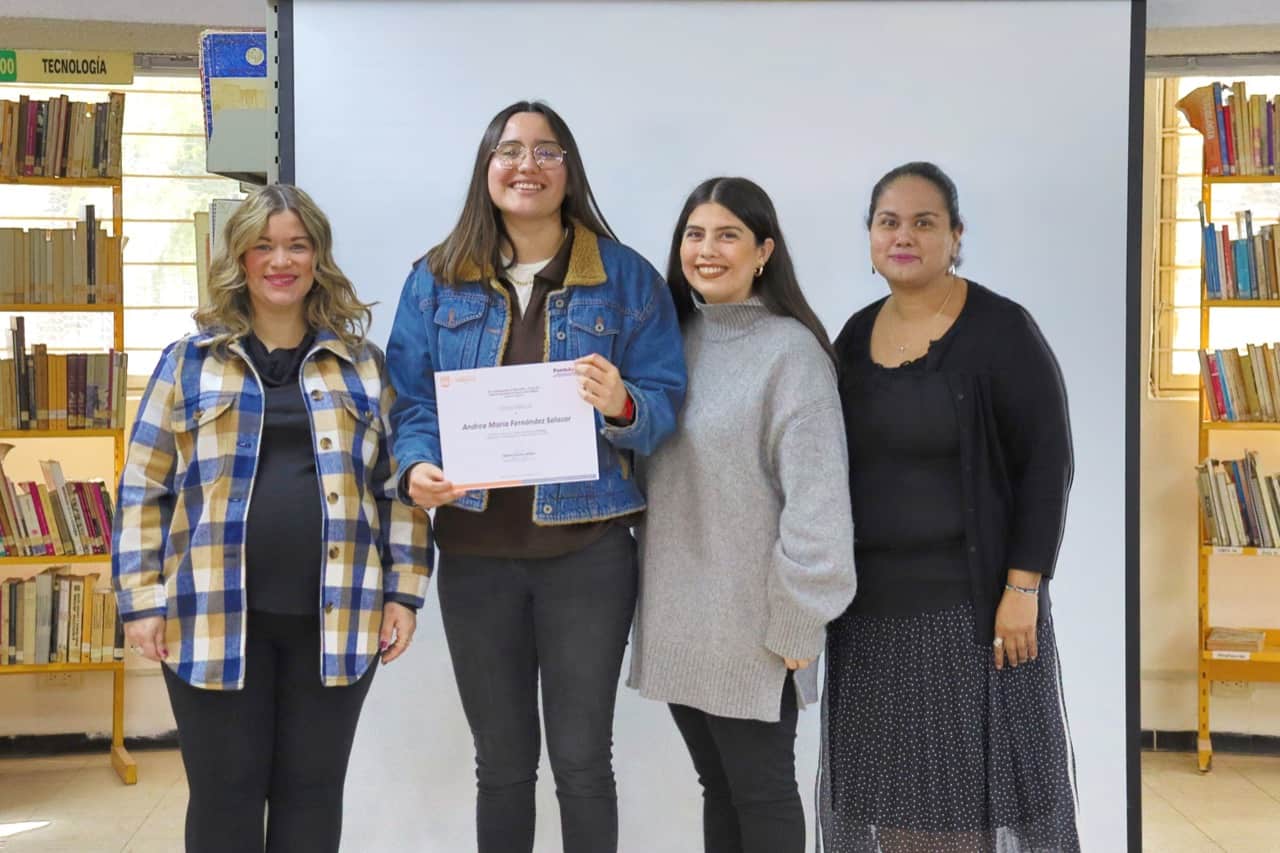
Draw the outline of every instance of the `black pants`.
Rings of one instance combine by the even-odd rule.
[[[277,853],[338,851],[341,832],[344,779],[359,713],[376,669],[376,662],[355,684],[345,687],[324,687],[320,679],[319,617],[249,612],[244,689],[235,692],[194,688],[162,666],[179,734],[180,746],[190,791],[185,829],[186,853]],[[269,809],[264,847],[264,806]]]
[[[541,749],[538,704],[539,675],[548,750],[558,797],[565,853],[611,853],[617,849],[618,817],[612,761],[612,726],[620,667],[634,611],[637,577],[634,540],[626,529],[618,525],[592,545],[570,555],[546,559],[510,559],[442,555],[437,582],[442,618],[460,696],[475,742],[478,787],[476,816],[479,853],[527,853],[534,848],[535,786]]]
[[[704,803],[703,821],[705,853],[803,853],[805,846],[805,819],[796,781],[794,750],[797,720],[797,701],[790,674],[783,685],[780,719],[777,723],[718,717],[684,705],[670,705],[671,713],[687,745],[703,789]]]

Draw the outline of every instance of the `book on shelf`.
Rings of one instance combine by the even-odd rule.
[[[10,358],[0,357],[0,429],[20,431],[41,429],[64,430],[123,428],[125,420],[125,397],[127,390],[127,352],[112,350],[94,353],[51,353],[45,344],[32,344],[28,353],[24,316],[16,315],[10,318]]]
[[[1272,176],[1280,174],[1280,115],[1280,95],[1248,94],[1246,85],[1242,80],[1229,84],[1216,82],[1196,88],[1179,99],[1176,105],[1190,125],[1203,136],[1205,174],[1215,177],[1228,176]]]
[[[94,574],[76,574],[66,565],[53,565],[28,578],[0,579],[0,667],[21,664],[110,662],[123,659],[124,645],[123,625],[119,618],[113,591]]]
[[[1280,422],[1280,343],[1248,344],[1242,354],[1237,348],[1199,351],[1200,377],[1210,421],[1219,422]]]
[[[1228,547],[1280,548],[1280,475],[1264,475],[1259,472],[1257,452],[1246,450],[1244,458],[1221,460],[1209,458],[1197,466],[1197,485],[1202,529],[1208,545]]]
[[[12,445],[0,443],[0,556],[34,557],[72,555],[105,555],[110,553],[113,509],[107,484],[103,480],[66,481],[59,462],[53,460],[40,461],[43,482],[15,482],[5,474],[3,462]]]
[[[1198,203],[1202,236],[1202,254],[1206,296],[1210,300],[1226,299],[1249,300],[1280,300],[1280,225],[1270,223],[1254,227],[1252,210],[1236,212],[1236,238],[1232,238],[1228,225],[1217,226],[1207,219],[1204,202]]]
[[[225,223],[242,203],[242,199],[214,199],[210,201],[208,210],[195,211],[193,215],[193,223],[196,251],[198,303],[201,308],[208,305],[209,272],[214,254],[221,249],[225,239]]]
[[[198,305],[203,308],[209,304],[208,289],[208,280],[212,249],[210,212],[204,211],[195,211],[193,217],[195,236],[198,300]]]
[[[72,179],[93,178],[119,178],[122,174],[122,157],[121,144],[124,109],[124,93],[110,92],[106,101],[94,102],[71,101],[68,95],[58,95],[42,101],[22,94],[17,101],[0,101],[0,177],[56,177]]]
[[[97,216],[95,206],[87,203],[83,218],[72,228],[0,228],[0,304],[63,305],[122,304],[123,250],[127,240],[118,234],[108,234]]]
[[[1260,630],[1217,627],[1211,627],[1206,639],[1205,649],[1212,650],[1258,652],[1264,648],[1265,642],[1265,632]]]

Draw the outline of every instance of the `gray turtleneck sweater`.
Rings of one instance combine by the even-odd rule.
[[[778,721],[786,658],[816,659],[824,646],[825,624],[843,612],[854,594],[853,536],[848,487],[847,451],[834,366],[810,331],[793,319],[772,315],[754,298],[742,304],[700,305],[682,330],[689,377],[687,397],[675,435],[641,464],[648,505],[640,530],[641,580],[628,684],[648,698],[691,706],[717,716]],[[795,679],[802,704],[816,699],[816,665],[812,665]]]

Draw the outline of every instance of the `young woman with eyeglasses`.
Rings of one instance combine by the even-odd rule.
[[[463,210],[453,231],[415,265],[405,284],[388,345],[388,361],[398,398],[391,415],[403,499],[435,514],[436,540],[441,552],[438,586],[442,617],[461,699],[475,741],[478,791],[476,815],[479,853],[517,853],[533,850],[536,776],[540,753],[539,684],[566,853],[614,851],[618,822],[611,749],[617,682],[638,591],[635,545],[629,529],[646,506],[633,476],[633,456],[650,454],[672,431],[685,394],[686,375],[674,305],[661,275],[637,253],[617,242],[596,205],[574,137],[561,117],[541,102],[518,102],[493,117],[480,141]],[[435,371],[575,360],[581,396],[596,409],[599,480],[465,492],[453,485],[441,454],[433,375]]]

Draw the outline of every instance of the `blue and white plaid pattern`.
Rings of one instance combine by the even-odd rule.
[[[242,688],[247,607],[244,578],[245,529],[261,435],[264,396],[243,349],[234,343],[225,359],[215,356],[208,333],[181,338],[165,350],[142,398],[120,482],[114,533],[113,577],[121,616],[165,615],[169,665],[186,682],[208,689]],[[312,437],[324,516],[325,547],[318,607],[322,625],[321,675],[324,685],[339,686],[357,681],[377,655],[384,593],[398,593],[421,605],[431,573],[430,523],[425,515],[396,499],[397,468],[390,454],[388,417],[394,398],[382,353],[370,343],[355,355],[333,334],[321,331],[302,365],[300,380],[312,423]],[[298,502],[316,500],[309,490]]]

